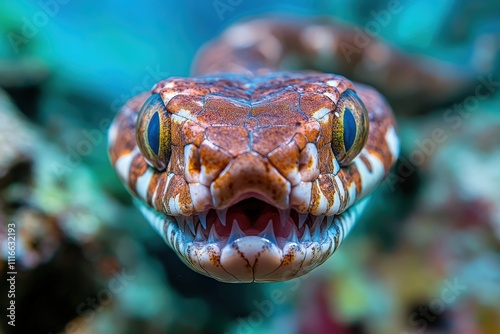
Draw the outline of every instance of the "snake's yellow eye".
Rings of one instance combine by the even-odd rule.
[[[146,100],[139,113],[136,128],[136,138],[139,149],[149,165],[161,171],[167,167],[171,151],[171,119],[159,94],[154,94]]]
[[[332,149],[338,162],[341,166],[345,166],[351,163],[361,151],[365,144],[368,135],[369,127],[369,123],[368,114],[364,105],[355,92],[349,89],[344,92],[338,100],[336,108],[333,112],[334,121],[333,126]]]

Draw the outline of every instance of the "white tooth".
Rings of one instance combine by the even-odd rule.
[[[277,240],[277,244],[278,248],[283,249],[283,248],[286,244],[290,242],[288,238],[282,237],[278,237],[276,238]]]
[[[208,239],[208,243],[215,243],[219,241],[220,237],[217,233],[215,229],[215,225],[212,225],[209,234]]]
[[[327,222],[326,229],[327,231],[330,227],[334,219],[334,217],[332,214],[331,216],[327,216]]]
[[[202,232],[202,229],[200,225],[198,225],[196,232],[195,241],[197,242],[201,242],[205,240],[204,236]]]
[[[199,220],[199,221],[205,230],[207,228],[206,223],[206,217],[208,213],[208,211],[203,211],[205,212],[202,212],[198,214]]]
[[[288,240],[295,243],[298,243],[298,239],[297,232],[296,228],[294,224],[292,224],[291,227],[291,229],[288,236]]]
[[[308,216],[308,215],[306,212],[305,214],[299,213],[299,222],[298,227],[301,228],[304,224],[304,223]]]
[[[185,230],[184,217],[182,216],[174,216],[177,222],[177,224],[181,230],[181,231],[185,232]]]
[[[185,233],[183,236],[187,242],[193,242],[194,240],[195,235],[190,233]]]
[[[318,242],[320,241],[321,233],[321,224],[323,220],[324,216],[319,216],[318,217],[313,227],[313,240]],[[321,217],[321,219],[319,218]]]
[[[278,210],[280,216],[280,220],[281,226],[285,226],[285,224],[287,221],[290,215],[290,209],[283,210],[279,209]]]
[[[221,210],[216,210],[217,215],[220,221],[223,226],[226,226],[226,216],[227,212],[228,208]]]
[[[302,238],[301,242],[303,243],[306,242],[310,242],[312,241],[310,231],[308,225],[306,225],[305,228]]]
[[[183,222],[183,216],[174,216],[174,217],[176,220],[178,225],[181,225]]]
[[[196,233],[195,230],[193,218],[192,216],[187,216],[186,218],[186,222],[189,229],[193,235]]]
[[[317,216],[315,221],[312,226],[312,229],[313,233],[316,233],[316,230],[320,229],[320,228],[322,221],[323,223],[324,215],[320,215],[318,216]]]
[[[273,228],[273,221],[271,220],[269,220],[268,224],[264,230],[258,235],[266,239],[272,243],[277,244]]]
[[[240,238],[245,236],[245,235],[240,228],[236,219],[234,219],[233,222],[230,235],[228,239],[227,244],[231,244],[234,241]]]

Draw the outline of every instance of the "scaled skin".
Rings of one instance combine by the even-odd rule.
[[[172,78],[158,83],[150,93],[141,94],[128,102],[117,116],[110,130],[109,141],[110,156],[120,178],[138,201],[144,214],[185,263],[202,274],[227,282],[279,281],[301,276],[325,261],[337,248],[349,231],[364,206],[362,200],[382,181],[397,158],[399,147],[393,115],[384,98],[372,88],[351,82],[341,76],[317,73],[270,73],[262,75],[250,74],[192,78]],[[171,153],[166,169],[161,171],[149,166],[136,143],[137,117],[142,104],[152,93],[160,95],[170,119]],[[369,133],[361,153],[348,165],[341,167],[332,150],[332,144],[337,140],[333,131],[337,123],[339,98],[348,88],[355,91],[368,111]],[[260,216],[250,218],[240,203],[261,206]]]

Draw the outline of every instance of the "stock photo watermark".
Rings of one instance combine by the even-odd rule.
[[[64,159],[60,161],[56,161],[52,163],[52,169],[59,180],[62,181],[65,175],[79,165],[85,157],[89,156],[93,152],[95,148],[99,146],[106,141],[108,130],[112,122],[112,118],[103,118],[99,123],[97,128],[81,131],[81,137],[83,138],[73,145],[66,145]],[[110,106],[113,115],[117,113],[122,106],[130,99],[139,94],[150,91],[156,83],[169,77],[169,73],[161,71],[159,64],[154,67],[148,65],[144,68],[147,74],[142,79],[141,84],[133,87],[128,94],[121,94],[119,98],[113,100]]]
[[[373,41],[381,33],[382,29],[387,27],[391,23],[393,16],[402,12],[403,8],[400,0],[391,0],[388,4],[388,8],[377,11],[370,11],[370,15],[373,19],[367,22],[362,29],[358,27],[354,27],[355,34],[352,43],[349,43],[342,41],[339,46],[348,64],[352,62],[352,55],[361,53],[363,49],[367,48]]]
[[[21,19],[21,26],[20,33],[11,32],[7,33],[7,38],[15,53],[19,52],[21,46],[26,45],[29,41],[37,36],[40,29],[44,27],[49,23],[51,18],[55,17],[59,13],[61,6],[68,4],[71,0],[47,0],[43,1],[39,1],[37,5],[41,8],[30,17],[23,16]]]
[[[450,130],[455,131],[459,130],[463,124],[473,113],[479,109],[480,103],[494,95],[500,85],[500,81],[494,81],[491,73],[487,76],[481,76],[478,78],[479,84],[475,87],[474,94],[467,97],[460,103],[457,103],[443,112],[442,121],[445,126],[434,128],[431,132],[430,137],[415,140],[415,147],[407,157],[401,156],[395,173],[391,171],[385,181],[393,192],[396,188],[396,184],[405,182],[419,167],[423,166],[430,156],[436,152],[439,146],[446,142],[450,138],[447,134]]]
[[[66,324],[64,331],[57,334],[66,334],[80,332],[86,332],[79,327],[90,324],[95,318],[97,313],[102,312],[105,306],[111,304],[116,295],[120,294],[135,278],[135,276],[127,274],[125,268],[122,268],[121,273],[115,273],[108,283],[107,287],[99,290],[95,296],[88,297],[76,307],[76,314],[79,316],[78,319],[73,320]]]
[[[225,19],[225,14],[229,12],[229,13],[234,12],[232,11],[244,1],[242,0],[213,0],[212,4],[221,22]]]
[[[408,324],[415,329],[410,332],[401,331],[400,334],[417,334],[424,333],[430,323],[436,321],[437,317],[441,314],[462,294],[468,289],[468,286],[462,283],[456,278],[452,281],[448,280],[444,280],[444,286],[439,297],[434,299],[426,306],[420,306],[417,311],[411,313],[408,319]]]
[[[128,100],[137,95],[144,92],[150,91],[155,84],[162,80],[167,79],[170,75],[170,73],[162,71],[160,68],[160,65],[157,64],[154,68],[149,65],[145,67],[146,74],[143,78],[140,85],[135,86],[130,90],[128,94],[121,94],[119,98],[115,99],[111,104],[111,110],[115,115],[119,110]]]
[[[15,327],[16,315],[16,277],[17,273],[16,266],[16,225],[14,222],[10,222],[7,226],[7,239],[6,243],[7,249],[7,277],[6,279],[8,284],[7,295],[8,302],[7,313],[7,321],[8,325]]]
[[[112,121],[110,118],[104,118],[99,123],[99,128],[88,130],[82,130],[81,134],[84,139],[81,139],[75,146],[67,145],[66,144],[65,151],[64,161],[54,161],[52,165],[52,170],[61,182],[64,176],[64,175],[74,169],[82,162],[84,157],[89,156],[95,148],[105,141],[107,131]]]

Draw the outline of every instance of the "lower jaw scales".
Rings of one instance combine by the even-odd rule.
[[[169,216],[155,211],[139,201],[136,202],[144,215],[154,229],[160,233],[168,244],[189,267],[199,273],[224,282],[271,282],[282,281],[302,276],[323,263],[333,254],[349,232],[368,201],[366,198],[340,215],[325,217],[309,215],[304,219],[302,228],[298,228],[299,214],[293,209],[283,225],[277,209],[268,207],[260,210],[258,215],[249,216],[241,213],[235,215],[234,209],[229,207],[226,226],[221,225],[214,210],[195,215],[190,218]],[[196,234],[191,233],[191,220]],[[253,228],[247,230],[248,224]],[[207,217],[203,223],[202,217]],[[235,219],[238,215],[242,219]],[[250,225],[250,218],[254,219]]]

